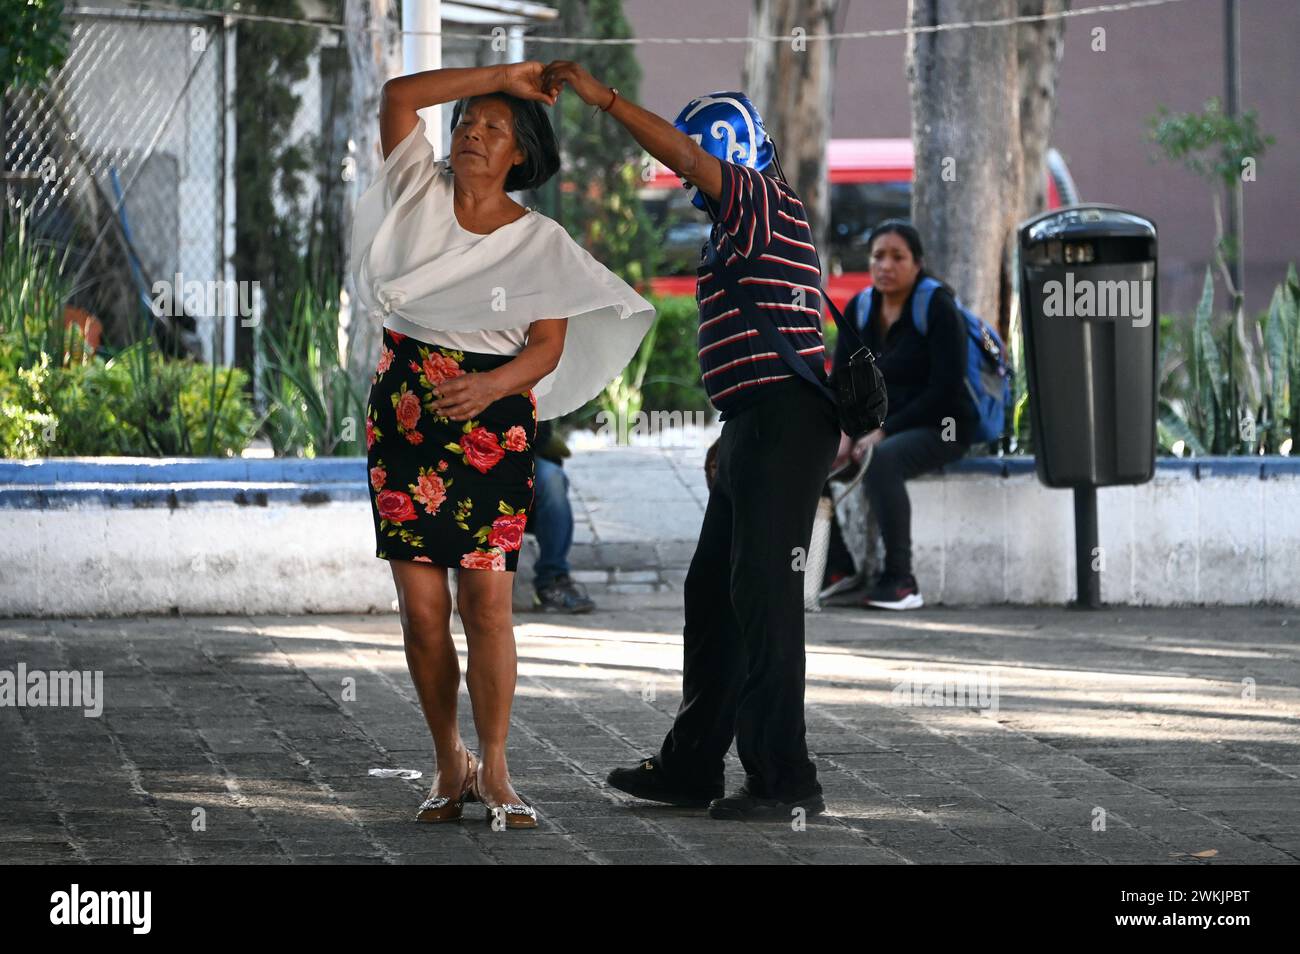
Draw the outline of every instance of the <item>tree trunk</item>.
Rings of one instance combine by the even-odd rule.
[[[813,239],[823,263],[828,262],[829,192],[826,157],[831,121],[832,88],[836,49],[836,41],[800,41],[800,36],[834,33],[841,0],[753,0],[750,28],[752,34],[791,36],[790,42],[758,42],[749,44],[745,66],[745,91],[760,112],[770,136],[776,142],[783,171],[808,212]]]
[[[1018,49],[1020,84],[1020,140],[1023,152],[1024,185],[1020,218],[1031,216],[1046,209],[1046,178],[1045,154],[1049,146],[1055,117],[1056,89],[1062,52],[1065,19],[1057,19],[1025,23],[1018,26]],[[1019,0],[1018,11],[1022,16],[1062,12],[1069,9],[1070,0]]]
[[[344,14],[345,31],[351,75],[349,95],[350,159],[351,179],[341,221],[347,247],[350,251],[355,203],[378,174],[383,162],[378,120],[380,97],[383,83],[401,72],[400,8],[396,0],[346,0]],[[354,387],[363,397],[369,393],[370,378],[378,358],[379,330],[358,308],[350,267],[343,278],[352,311],[346,328],[348,373]]]
[[[915,176],[912,203],[913,220],[923,238],[927,268],[954,287],[968,306],[994,323],[1004,310],[1003,252],[1012,230],[1019,220],[1023,191],[1023,160],[1020,139],[1020,90],[1016,28],[982,27],[911,35],[907,60],[912,105]],[[1017,0],[910,0],[910,23],[915,28],[943,23],[1009,17],[1019,12]]]

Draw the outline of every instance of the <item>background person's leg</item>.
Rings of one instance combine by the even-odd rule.
[[[911,516],[910,499],[905,486],[906,481],[960,458],[969,449],[966,445],[943,440],[940,428],[914,428],[887,437],[875,447],[863,483],[868,500],[879,523],[885,550],[885,573],[894,579],[912,575]]]
[[[537,457],[535,461],[534,500],[529,529],[533,531],[538,541],[539,555],[535,567],[534,585],[539,590],[557,578],[569,575],[568,555],[572,545],[574,533],[574,522],[569,496],[569,480],[562,466],[544,458]]]
[[[856,564],[844,540],[838,517],[832,513],[826,570],[822,582],[823,587],[831,585],[844,577],[849,577],[857,572]]]

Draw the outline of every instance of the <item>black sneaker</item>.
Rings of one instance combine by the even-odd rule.
[[[921,608],[924,603],[914,576],[908,575],[899,577],[884,572],[862,601],[862,606],[894,610],[907,610]]]
[[[788,801],[772,798],[760,798],[753,795],[743,786],[738,792],[710,802],[708,813],[711,818],[726,820],[774,820],[789,821],[796,809],[803,809],[807,817],[825,812],[825,801],[821,792]]]
[[[610,786],[638,798],[683,807],[706,807],[723,793],[723,786],[688,789],[682,788],[667,777],[655,755],[643,760],[634,767],[613,769],[607,776],[607,781]]]
[[[560,612],[572,614],[580,614],[592,611],[596,607],[582,585],[574,581],[567,575],[563,575],[540,587],[535,588],[533,603],[534,609],[543,612]]]

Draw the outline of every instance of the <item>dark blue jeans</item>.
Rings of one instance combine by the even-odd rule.
[[[539,555],[535,568],[534,586],[540,589],[571,571],[567,559],[572,544],[574,532],[574,520],[568,497],[569,480],[562,466],[539,456],[535,458],[534,492],[533,509],[528,529],[535,534],[539,547]]]

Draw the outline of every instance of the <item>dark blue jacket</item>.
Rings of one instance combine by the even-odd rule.
[[[927,315],[927,334],[921,335],[912,319],[914,286],[898,318],[882,342],[879,334],[883,296],[873,292],[871,311],[861,332],[864,343],[877,355],[877,364],[886,383],[889,407],[883,427],[888,436],[915,427],[944,427],[949,417],[955,421],[957,442],[969,445],[977,419],[975,408],[967,392],[965,376],[967,348],[965,323],[950,292],[941,286],[932,295]],[[850,335],[839,333],[833,362],[837,367],[848,360],[856,345]],[[843,316],[861,330],[864,318],[856,312],[861,298],[855,297]]]

